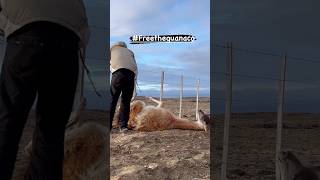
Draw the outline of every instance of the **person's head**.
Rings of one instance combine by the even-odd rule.
[[[127,48],[127,47],[126,43],[122,41],[117,41],[119,42],[114,43],[111,48],[115,46],[120,46],[126,48]]]

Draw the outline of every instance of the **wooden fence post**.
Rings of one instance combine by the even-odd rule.
[[[279,84],[278,101],[277,123],[276,145],[276,158],[275,162],[276,168],[276,180],[281,180],[280,165],[279,160],[279,156],[281,151],[282,131],[284,106],[285,90],[286,70],[287,57],[286,52],[282,58],[281,67]]]
[[[182,116],[182,105],[183,91],[183,75],[181,75],[180,84],[180,105],[179,114],[179,118],[183,117]]]
[[[232,66],[233,62],[233,50],[232,43],[229,44],[231,45],[227,44],[226,64],[226,105],[225,114],[224,129],[223,148],[222,159],[221,176],[221,180],[227,180],[227,166],[228,156],[229,136],[229,127],[232,110],[232,81],[233,71]]]
[[[162,71],[161,74],[161,83],[160,96],[160,103],[162,101],[163,95],[163,91],[164,77],[164,71]]]
[[[200,81],[198,78],[196,86],[196,119],[200,118],[198,117],[198,113],[197,113],[199,109],[199,93]]]

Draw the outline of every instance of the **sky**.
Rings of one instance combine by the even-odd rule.
[[[196,96],[196,81],[200,78],[200,96],[204,96],[209,97],[210,87],[210,0],[204,0],[200,1],[192,0],[163,0],[159,1],[149,0],[110,0],[110,45],[118,41],[123,41],[127,43],[129,49],[133,50],[138,66],[138,96],[152,96],[159,97],[160,93],[160,85],[161,71],[164,71],[164,97],[179,97],[179,86],[181,75],[184,75],[184,96]],[[195,36],[197,40],[191,43],[163,43],[141,44],[130,44],[129,36],[138,35],[158,35],[183,34],[187,34]]]
[[[224,0],[214,1],[213,34],[215,40],[214,43],[223,45],[227,42],[233,42],[234,47],[277,54],[283,54],[285,51],[290,56],[320,61],[320,55],[319,51],[320,45],[320,27],[318,20],[320,13],[317,9],[320,7],[320,1],[310,0],[303,1],[293,0],[286,0],[282,1],[272,0],[261,0],[257,1],[243,0],[238,1]],[[320,83],[320,63],[293,60],[289,58],[287,64],[287,80],[286,84],[285,109],[288,112],[319,112],[320,96],[319,97]],[[277,101],[278,82],[270,79],[259,79],[240,77],[234,77],[233,96],[236,101],[233,104],[233,112],[264,112],[268,111],[275,112],[277,109]],[[261,76],[275,79],[280,77],[280,63],[281,58],[277,57],[248,53],[234,50],[234,73],[244,75]],[[212,100],[214,104],[213,112],[224,112],[225,84],[225,76],[217,73],[213,75],[213,89]],[[215,47],[213,52],[213,72],[220,72],[225,71],[225,50],[222,48]]]

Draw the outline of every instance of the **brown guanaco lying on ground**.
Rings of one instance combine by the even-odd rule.
[[[130,108],[130,114],[128,124],[128,128],[139,131],[155,131],[171,129],[199,130],[208,131],[207,124],[210,118],[209,114],[206,114],[201,110],[198,111],[198,117],[196,121],[192,121],[184,118],[180,118],[172,113],[167,109],[163,108],[163,102],[157,100],[151,97],[148,98],[157,104],[157,106],[147,105],[142,100],[136,100],[131,103]],[[114,118],[115,123],[114,127],[119,127],[119,114],[121,107],[117,111]]]

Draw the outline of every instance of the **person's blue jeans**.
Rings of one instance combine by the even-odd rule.
[[[23,129],[30,110],[37,95],[36,114],[36,125],[33,137],[33,146],[30,163],[25,178],[27,180],[62,180],[64,145],[64,139],[65,127],[71,113],[76,85],[78,76],[78,37],[72,32],[61,26],[47,22],[38,22],[26,26],[9,37],[3,62],[0,78],[0,180],[11,180],[18,149],[18,145],[21,138]]]

